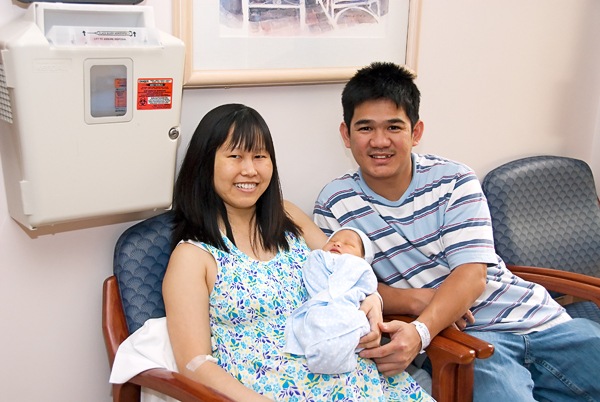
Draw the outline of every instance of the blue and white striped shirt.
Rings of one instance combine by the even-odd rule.
[[[365,183],[359,170],[350,172],[334,180],[325,186],[315,203],[314,216],[315,223],[328,234],[341,226],[349,225],[361,229],[373,242],[375,257],[372,265],[381,282],[397,288],[437,288],[455,267],[468,263],[484,263],[488,265],[486,289],[470,308],[477,321],[468,329],[510,331],[530,330],[559,316],[564,311],[540,285],[525,281],[513,275],[495,253],[489,210],[479,182],[473,171],[464,165],[432,155],[423,155],[412,153],[413,177],[408,189],[398,201],[390,201],[373,192]]]

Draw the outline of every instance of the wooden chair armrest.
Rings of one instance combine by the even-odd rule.
[[[102,326],[104,338],[110,365],[112,367],[117,350],[119,346],[129,335],[126,323],[121,300],[119,293],[117,280],[115,276],[111,276],[104,281],[103,288],[102,315]]]
[[[134,384],[152,389],[174,398],[182,402],[234,402],[232,399],[217,391],[185,376],[181,374],[164,369],[157,368],[148,370],[140,373],[128,381]]]
[[[600,279],[584,275],[568,272],[544,268],[516,266],[509,265],[507,268],[516,275],[525,280],[540,284],[548,290],[562,293],[582,298],[593,302],[600,307]]]
[[[554,269],[536,267],[512,265],[507,265],[507,268],[512,272],[518,276],[521,274],[536,274],[551,277],[561,278],[573,281],[600,287],[600,278],[580,274],[571,272]]]
[[[487,342],[468,334],[458,330],[458,329],[450,327],[445,329],[439,334],[443,337],[454,341],[458,343],[468,347],[474,350],[477,359],[485,359],[493,355],[494,351],[494,346]]]
[[[122,402],[129,401],[139,401],[140,385],[172,397],[182,402],[229,402],[233,400],[213,389],[175,372],[158,368],[145,371],[132,378],[126,384],[113,384],[113,400]],[[110,364],[112,368],[116,352],[119,346],[129,335],[124,315],[116,277],[112,276],[105,280],[103,288],[102,323],[104,337]]]

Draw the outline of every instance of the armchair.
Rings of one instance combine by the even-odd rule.
[[[171,224],[172,214],[168,212],[141,222],[127,229],[121,236],[116,244],[114,258],[114,275],[105,280],[103,292],[103,332],[111,368],[118,347],[129,335],[141,327],[147,319],[164,317],[165,313],[162,295],[162,282],[170,254]],[[466,401],[472,400],[473,365],[476,358],[485,358],[493,354],[493,346],[454,329],[447,329],[433,339],[427,351],[433,365],[433,395],[439,402]],[[113,401],[118,402],[139,401],[141,386],[156,390],[184,402],[225,402],[231,399],[214,390],[177,373],[161,369],[151,369],[137,375],[125,384],[113,385]],[[384,319],[400,319],[410,322],[412,318],[391,316]]]
[[[512,161],[489,172],[483,180],[482,186],[490,208],[496,251],[512,272],[522,278],[545,286],[549,291],[558,292],[567,296],[556,295],[572,317],[588,318],[600,323],[600,209],[591,170],[585,162],[576,159],[552,156],[536,156]]]

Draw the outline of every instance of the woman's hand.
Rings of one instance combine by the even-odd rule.
[[[361,304],[360,309],[361,311],[365,312],[366,316],[370,323],[371,331],[366,335],[360,338],[358,348],[363,348],[367,349],[379,347],[381,338],[381,331],[378,323],[383,323],[382,309],[382,305],[380,297],[374,293],[365,298]]]

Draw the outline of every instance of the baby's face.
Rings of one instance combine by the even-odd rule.
[[[362,242],[360,236],[355,232],[351,230],[341,230],[331,237],[322,250],[337,254],[349,254],[363,258],[364,254]]]

